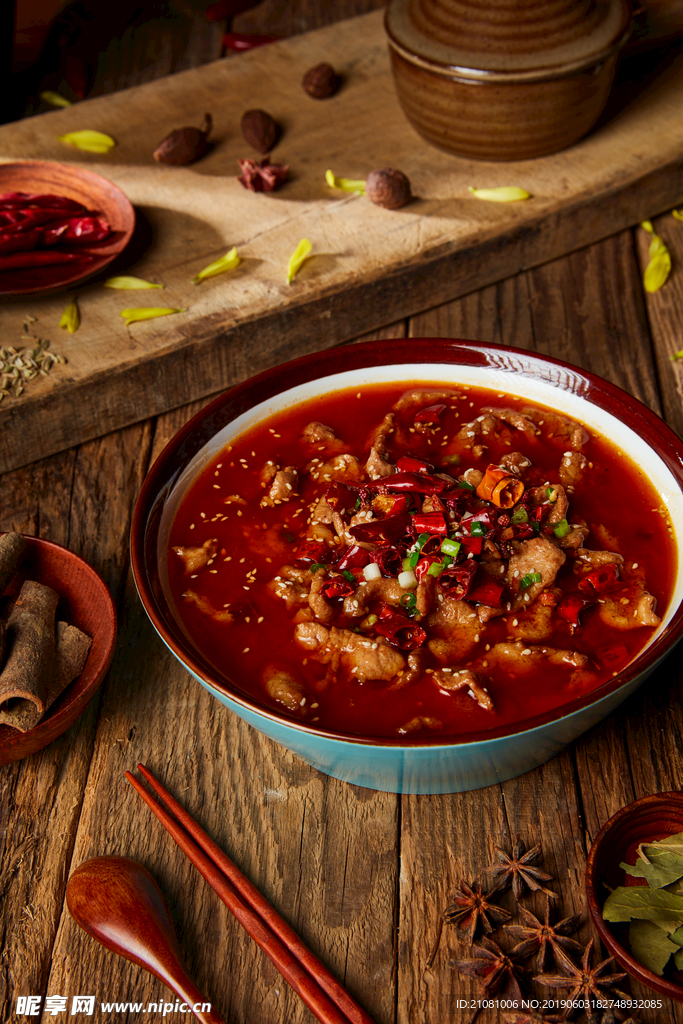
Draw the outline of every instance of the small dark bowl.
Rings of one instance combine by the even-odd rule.
[[[111,663],[113,655],[117,630],[116,611],[107,586],[95,570],[78,556],[57,544],[38,538],[26,536],[27,548],[18,571],[19,579],[32,579],[51,587],[60,595],[57,613],[59,618],[77,627],[92,637],[93,642],[82,674],[67,687],[35,727],[23,733],[5,724],[0,724],[0,765],[17,761],[43,748],[61,735],[81,714],[99,687]]]
[[[36,283],[36,271],[32,269],[7,270],[0,273],[0,296],[31,294],[46,294],[68,288],[100,272],[116,258],[130,242],[135,224],[135,214],[132,204],[121,190],[107,179],[85,168],[46,161],[28,161],[24,162],[0,164],[0,192],[23,192],[61,195],[80,203],[88,209],[103,216],[111,226],[112,235],[102,243],[82,246],[83,254],[91,255],[95,258],[85,264],[64,263],[38,268],[40,282]]]
[[[635,863],[636,850],[639,843],[656,841],[683,831],[683,792],[666,792],[646,796],[622,808],[601,828],[592,845],[586,865],[586,889],[589,911],[603,944],[624,970],[639,982],[658,993],[679,1002],[683,1002],[683,972],[674,972],[678,980],[671,980],[657,975],[642,966],[622,943],[616,927],[604,921],[601,911],[607,892],[606,885],[611,889],[621,885],[637,884],[637,880],[627,875],[619,866],[620,862]]]

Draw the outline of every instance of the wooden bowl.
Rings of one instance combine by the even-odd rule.
[[[53,588],[60,595],[57,617],[74,625],[92,637],[93,642],[82,674],[68,686],[35,727],[23,733],[5,724],[0,724],[0,766],[25,758],[46,746],[62,734],[80,715],[100,685],[110,665],[113,655],[117,630],[115,609],[107,587],[95,570],[79,557],[61,546],[46,540],[26,536],[27,547],[18,572],[19,578],[36,580]]]
[[[0,296],[48,293],[68,288],[98,273],[118,256],[130,241],[135,225],[135,214],[132,204],[121,190],[107,179],[85,168],[46,161],[27,161],[23,162],[0,164],[0,193],[19,191],[31,193],[58,194],[81,203],[89,210],[102,215],[110,224],[113,234],[101,243],[81,246],[84,253],[95,257],[86,264],[60,264],[32,269],[9,270],[0,272]]]
[[[520,160],[550,154],[573,144],[590,130],[603,110],[613,82],[618,54],[630,35],[632,16],[626,0],[597,4],[590,0],[513,0],[499,5],[486,0],[392,0],[384,18],[397,94],[408,121],[429,143],[461,156],[492,161]]]
[[[644,985],[658,993],[679,1002],[683,1002],[683,972],[674,972],[674,981],[658,976],[637,962],[622,942],[619,932],[620,926],[607,923],[602,917],[601,908],[610,890],[618,886],[639,884],[639,880],[627,875],[619,866],[620,862],[635,863],[637,846],[642,842],[653,842],[683,831],[683,792],[665,792],[644,797],[621,809],[601,828],[594,841],[587,860],[585,882],[589,911],[603,944],[624,970]]]

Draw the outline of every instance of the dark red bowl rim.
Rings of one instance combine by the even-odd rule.
[[[156,574],[156,545],[149,530],[158,522],[162,505],[186,462],[223,427],[243,411],[294,386],[340,372],[378,366],[424,363],[485,367],[517,373],[533,369],[535,377],[557,385],[561,378],[572,381],[572,392],[613,415],[646,441],[666,464],[683,492],[683,442],[665,422],[636,398],[597,375],[556,358],[522,349],[462,339],[412,338],[371,341],[319,351],[273,367],[251,377],[216,398],[182,427],[161,452],[147,475],[134,508],[131,527],[131,561],[134,580],[145,611],[168,647],[197,677],[245,710],[303,733],[354,743],[392,747],[431,747],[459,745],[514,736],[562,719],[591,705],[623,688],[664,656],[683,632],[683,602],[659,637],[615,679],[550,711],[493,729],[456,737],[416,741],[330,732],[290,718],[225,685],[216,678],[216,670],[187,645],[166,603]],[[154,570],[150,581],[148,566]]]
[[[655,974],[642,966],[618,940],[602,916],[601,909],[602,902],[598,890],[600,880],[597,876],[599,869],[598,861],[609,844],[614,833],[626,820],[636,818],[644,812],[661,813],[666,802],[676,805],[683,815],[683,791],[670,791],[645,796],[620,809],[601,827],[593,842],[586,862],[585,879],[586,896],[590,914],[602,942],[623,968],[641,983],[659,993],[679,1002],[683,1001],[683,986]]]

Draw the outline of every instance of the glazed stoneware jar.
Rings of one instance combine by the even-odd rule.
[[[589,131],[604,109],[613,81],[619,52],[630,36],[632,17],[628,0],[407,0],[391,0],[385,20],[395,84],[404,113],[415,129],[430,143],[461,156],[485,160],[506,161],[544,156],[573,144]]]

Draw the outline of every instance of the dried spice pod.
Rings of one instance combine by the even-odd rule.
[[[270,114],[261,109],[251,109],[244,113],[241,120],[241,129],[244,139],[255,149],[262,154],[266,154],[275,146],[281,135],[281,130]]]
[[[313,98],[318,99],[329,98],[337,92],[341,84],[341,78],[329,63],[322,62],[308,70],[303,77],[302,82],[303,87],[307,94]]]
[[[153,158],[158,162],[170,165],[181,166],[189,164],[197,160],[206,152],[208,145],[208,140],[213,124],[211,114],[206,113],[201,128],[185,127],[175,130],[165,137],[157,147],[153,154]]]
[[[476,495],[484,500],[490,501],[498,507],[506,509],[511,508],[520,500],[524,491],[524,485],[522,481],[507,470],[495,465],[489,465],[482,480],[476,489]]]
[[[365,194],[373,203],[387,209],[397,209],[407,204],[411,198],[411,188],[409,180],[401,171],[389,168],[383,168],[371,172],[366,179]]]

